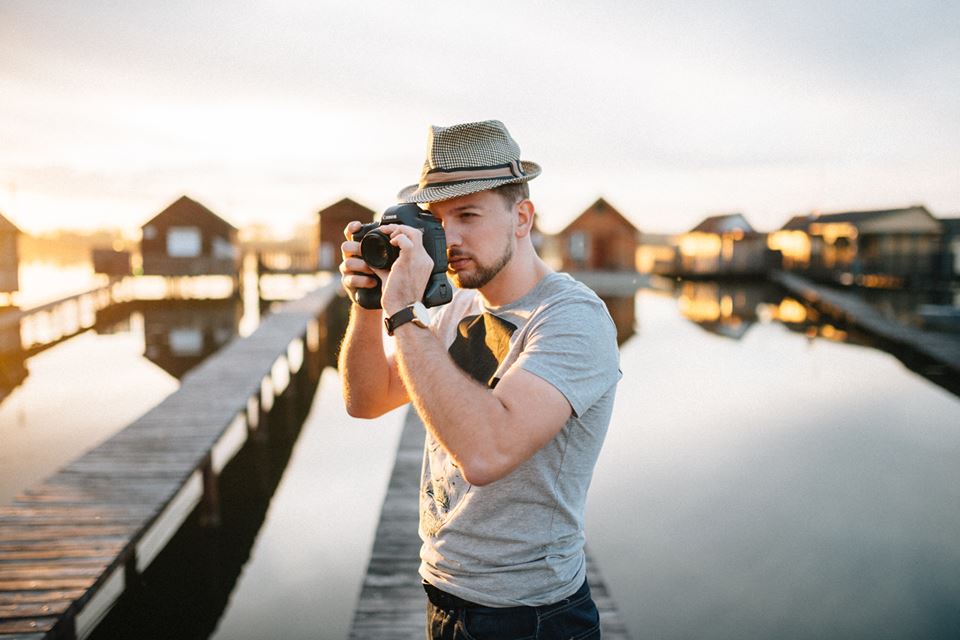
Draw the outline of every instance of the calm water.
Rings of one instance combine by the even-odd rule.
[[[909,371],[895,356],[859,343],[869,341],[765,287],[729,287],[703,283],[670,295],[649,291],[608,303],[620,326],[623,377],[611,429],[594,480],[587,516],[588,542],[635,638],[829,637],[957,637],[960,624],[960,401],[935,365],[911,362],[938,382]],[[237,483],[234,524],[215,534],[185,531],[185,546],[215,566],[204,572],[201,561],[169,561],[164,574],[202,585],[203,614],[188,637],[243,638],[345,638],[368,557],[400,427],[400,411],[372,423],[351,420],[342,410],[336,371],[326,369],[307,421],[286,449],[264,458],[246,450],[225,473],[225,483]],[[84,333],[27,360],[29,375],[0,405],[0,502],[130,421],[176,388],[180,368],[236,333],[238,310],[212,305],[205,309],[135,308],[113,326]],[[162,585],[167,580],[149,575],[149,596],[134,609],[154,611],[162,638],[187,605]],[[251,495],[249,477],[259,477],[258,490]]]
[[[611,430],[596,474],[588,510],[588,538],[629,627],[637,638],[956,638],[960,629],[960,399],[907,369],[894,357],[873,349],[803,336],[776,322],[756,322],[737,339],[725,338],[679,318],[676,301],[644,291],[637,298],[638,333],[622,346],[623,378]]]

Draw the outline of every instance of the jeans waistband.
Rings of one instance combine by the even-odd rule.
[[[458,609],[487,608],[483,605],[462,599],[437,588],[425,580],[422,580],[422,584],[429,600],[436,607],[447,610]],[[547,613],[554,609],[561,609],[582,599],[591,597],[588,581],[585,579],[579,590],[572,595],[558,602],[536,608],[542,612]],[[500,610],[529,608],[528,607],[512,607],[502,608]]]
[[[426,581],[422,581],[423,586],[428,598],[433,605],[444,610],[478,608],[482,605],[465,600],[443,591]]]

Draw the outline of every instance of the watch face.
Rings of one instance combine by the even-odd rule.
[[[428,310],[423,304],[424,303],[418,301],[411,306],[414,314],[415,322],[425,327],[430,324],[430,316]]]

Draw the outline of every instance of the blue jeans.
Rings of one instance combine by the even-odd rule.
[[[599,640],[601,636],[598,610],[592,599],[588,585],[585,580],[580,589],[570,597],[553,604],[534,607],[523,606],[504,608],[485,607],[460,600],[425,585],[428,595],[426,640]]]

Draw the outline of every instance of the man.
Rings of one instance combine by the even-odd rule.
[[[434,263],[423,247],[421,231],[402,225],[382,225],[400,254],[390,271],[372,270],[359,256],[359,242],[343,242],[342,283],[348,290],[375,286],[374,273],[382,280],[382,312],[354,306],[339,358],[344,397],[350,415],[373,418],[411,400],[427,428],[421,493],[421,574],[427,594],[428,638],[599,638],[599,618],[585,579],[583,517],[587,487],[609,423],[619,372],[615,327],[602,301],[581,283],[553,270],[536,254],[531,239],[535,210],[526,184],[542,171],[535,163],[520,160],[520,149],[501,122],[489,121],[431,128],[426,161],[419,182],[400,191],[400,202],[424,204],[443,223],[450,274],[458,288],[451,303],[427,318],[420,302]],[[396,344],[391,354],[384,349],[383,319]],[[345,229],[348,239],[361,225],[355,221]]]

